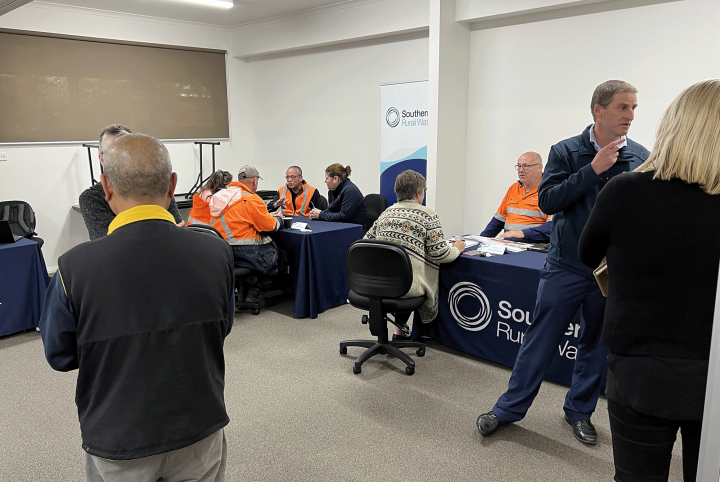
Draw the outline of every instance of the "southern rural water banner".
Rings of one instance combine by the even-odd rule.
[[[428,107],[428,81],[422,81],[386,84],[381,85],[381,162],[380,193],[387,198],[390,206],[397,201],[394,191],[394,185],[397,175],[403,171],[409,169],[416,171],[425,176],[427,168],[427,133],[429,120]]]

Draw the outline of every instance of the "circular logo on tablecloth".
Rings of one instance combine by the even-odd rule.
[[[400,121],[400,115],[398,110],[394,107],[390,107],[386,113],[386,121],[388,125],[392,128],[398,125]]]
[[[459,282],[452,287],[448,296],[448,303],[452,314],[457,323],[460,327],[469,331],[480,331],[487,327],[491,320],[492,313],[489,302],[487,298],[479,286],[470,282]],[[461,312],[459,307],[461,299],[468,296],[473,298],[479,302],[479,308],[477,313],[466,314]]]

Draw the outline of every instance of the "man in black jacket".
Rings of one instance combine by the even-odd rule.
[[[581,262],[578,253],[578,240],[600,191],[612,177],[637,167],[647,159],[649,152],[641,145],[626,137],[637,106],[637,90],[627,82],[611,79],[598,86],[593,93],[591,108],[594,122],[579,135],[562,141],[552,147],[539,189],[539,207],[543,212],[554,216],[546,264],[541,273],[532,323],[525,333],[523,343],[517,356],[507,390],[498,400],[492,410],[479,416],[476,423],[481,435],[490,436],[501,426],[523,419],[537,393],[565,332],[577,312],[581,312],[582,329],[578,340],[572,383],[564,404],[565,419],[570,426],[576,439],[585,444],[597,444],[596,430],[590,420],[606,375],[606,351],[599,343],[603,320],[605,301],[590,269]]]
[[[224,240],[178,228],[167,210],[177,181],[166,148],[153,137],[129,133],[115,141],[105,152],[105,172],[100,178],[110,207],[117,214],[104,237],[75,247],[58,259],[58,271],[49,286],[40,325],[47,360],[53,369],[64,371],[78,369],[76,395],[88,481],[153,480],[180,477],[184,480],[224,481],[226,446],[223,428],[229,423],[224,400],[224,340],[232,328],[234,312],[232,251]]]
[[[90,239],[93,240],[107,235],[108,227],[116,216],[105,198],[105,193],[101,183],[97,183],[83,191],[79,197],[79,205]],[[99,163],[104,166],[104,153],[113,142],[124,135],[132,133],[129,128],[121,124],[114,124],[103,128],[100,134],[98,148]],[[169,213],[173,215],[175,222],[182,226],[184,224],[174,199],[172,199],[168,208]]]

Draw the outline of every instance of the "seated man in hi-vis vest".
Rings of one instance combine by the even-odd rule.
[[[296,166],[290,166],[286,172],[286,184],[279,188],[272,201],[268,205],[268,209],[271,213],[279,208],[284,207],[285,215],[303,216],[307,217],[312,209],[316,207],[320,207],[320,193],[313,187],[303,180],[301,167]]]
[[[531,243],[548,243],[552,225],[551,216],[545,215],[538,206],[538,188],[543,176],[542,158],[537,152],[526,152],[520,156],[514,167],[518,172],[519,181],[510,186],[499,208],[480,236],[494,237],[504,230],[499,237],[513,241],[519,241]]]
[[[220,190],[210,198],[211,226],[220,232],[230,245],[233,251],[236,267],[246,267],[267,275],[273,276],[278,274],[278,249],[273,241],[267,234],[279,230],[283,224],[282,220],[268,212],[264,202],[256,193],[261,178],[256,168],[246,165],[240,169],[236,182],[231,182],[226,189]]]

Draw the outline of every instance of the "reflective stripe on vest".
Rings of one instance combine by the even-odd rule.
[[[540,210],[520,209],[516,208],[508,207],[507,210],[510,214],[511,213],[528,216],[533,217],[544,217],[545,215]]]
[[[533,228],[542,225],[540,224],[510,224],[506,223],[503,228],[507,231],[512,230],[521,230]]]
[[[310,196],[307,189],[305,189],[305,186],[300,186],[303,190],[302,197],[303,195],[303,202],[299,210],[296,209],[296,206],[293,202],[292,197],[292,193],[289,200],[287,199],[287,195],[288,191],[287,185],[284,185],[280,197],[287,200],[289,201],[293,208],[292,211],[293,215],[305,216],[306,210],[309,200]],[[310,188],[309,184],[307,187]]]

